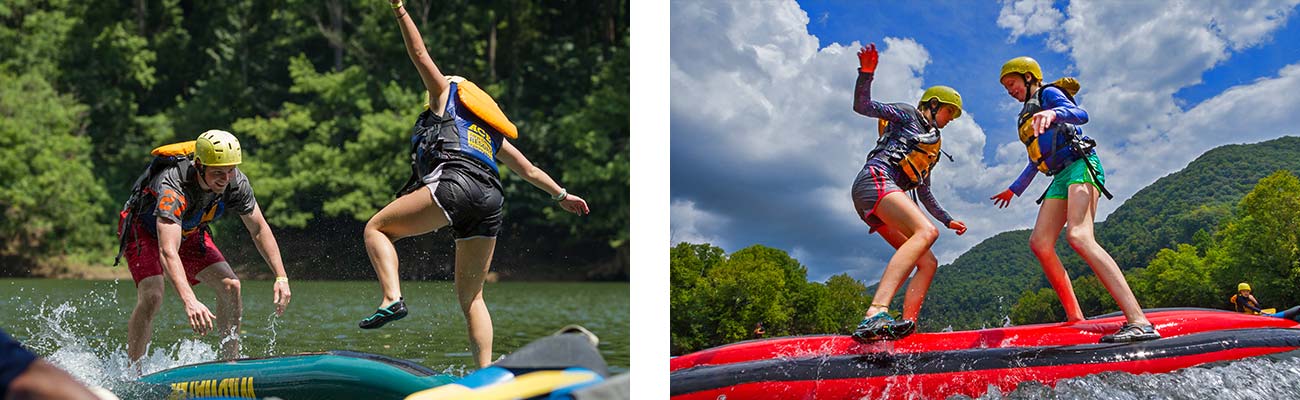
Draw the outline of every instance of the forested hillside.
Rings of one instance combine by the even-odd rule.
[[[355,278],[373,276],[359,235],[366,220],[389,200],[409,174],[409,131],[425,99],[423,86],[407,54],[389,3],[381,0],[188,1],[184,0],[136,0],[123,2],[5,0],[0,7],[0,193],[0,275],[23,276],[42,264],[109,265],[116,250],[114,227],[129,186],[150,159],[151,147],[191,139],[207,129],[231,130],[242,142],[245,163],[239,167],[249,176],[262,209],[275,230],[291,274],[298,277]],[[593,213],[580,217],[562,211],[542,192],[503,167],[506,200],[505,221],[494,268],[507,276],[556,279],[627,279],[629,201],[629,101],[628,2],[624,0],[552,1],[515,0],[491,2],[406,0],[406,7],[422,32],[429,53],[444,73],[469,78],[487,90],[521,129],[515,146],[572,192],[588,200]],[[400,242],[404,276],[449,278],[451,246],[446,233]],[[214,228],[221,248],[237,269],[260,274],[267,270],[236,218],[226,218]]]
[[[1125,271],[1147,267],[1162,249],[1176,250],[1180,243],[1198,247],[1202,255],[1218,241],[1219,231],[1239,213],[1238,204],[1264,178],[1280,170],[1300,172],[1300,137],[1285,137],[1260,143],[1224,146],[1210,150],[1179,171],[1166,176],[1137,192],[1104,221],[1095,225],[1098,239]],[[1029,230],[1018,230],[998,234],[973,247],[950,264],[940,267],[921,314],[922,330],[940,330],[950,325],[959,330],[999,325],[1011,315],[1017,300],[1032,291],[1038,299],[1059,302],[1050,288],[1040,266],[1028,248]],[[1061,237],[1056,249],[1075,283],[1075,290],[1086,313],[1115,312],[1114,304],[1088,267]],[[1021,321],[1053,320],[1043,312],[1053,311],[1063,320],[1061,311],[1043,309],[1039,312],[1021,311]],[[1229,295],[1239,279],[1225,276],[1212,284]],[[1197,294],[1199,299],[1211,299],[1204,306],[1227,307],[1218,294]],[[1151,295],[1141,291],[1150,287],[1131,282],[1140,300]],[[1163,300],[1152,305],[1176,305]],[[1182,305],[1198,303],[1189,297]],[[1300,196],[1300,192],[1289,192],[1292,197]],[[1130,282],[1139,277],[1130,274]],[[901,292],[895,301],[901,302]]]

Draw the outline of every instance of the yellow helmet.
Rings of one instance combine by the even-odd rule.
[[[937,85],[926,89],[921,98],[918,104],[918,108],[933,99],[940,103],[954,106],[956,109],[953,119],[960,117],[962,113],[962,102],[960,94],[952,88],[947,86]]]
[[[1011,59],[1002,66],[999,80],[1011,73],[1018,73],[1023,75],[1027,73],[1032,74],[1034,78],[1040,81],[1044,78],[1040,67],[1036,60],[1027,56],[1022,56]]]
[[[239,165],[242,161],[242,153],[240,143],[231,133],[220,130],[210,130],[201,134],[196,141],[195,150],[195,158],[204,166],[230,166]]]
[[[1238,287],[1238,291],[1242,291],[1245,290],[1247,291],[1252,290],[1249,284],[1244,282],[1243,283],[1239,283]]]

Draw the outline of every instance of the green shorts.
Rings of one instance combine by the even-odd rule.
[[[1068,199],[1068,189],[1070,185],[1081,183],[1089,183],[1100,190],[1098,183],[1104,185],[1105,181],[1104,170],[1095,152],[1094,153],[1087,156],[1088,160],[1096,170],[1097,176],[1094,178],[1088,170],[1088,166],[1083,159],[1077,160],[1055,175],[1045,194],[1045,199]]]

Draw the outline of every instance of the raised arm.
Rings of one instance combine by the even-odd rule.
[[[430,96],[430,105],[435,113],[441,115],[441,110],[445,107],[449,84],[444,76],[437,67],[429,55],[418,29],[403,6],[402,0],[390,1],[390,4],[397,19],[408,54],[416,68]]]
[[[501,149],[496,157],[508,166],[507,167],[519,174],[528,182],[538,188],[543,190],[560,202],[561,207],[567,211],[582,215],[590,213],[586,201],[575,195],[568,193],[566,189],[561,187],[546,173],[534,165],[516,148],[507,140],[503,139]]]
[[[855,112],[868,117],[883,119],[892,122],[905,123],[910,122],[910,117],[896,107],[872,100],[870,89],[878,59],[878,53],[873,43],[860,50],[858,54],[860,61],[859,75],[855,87],[853,108]]]

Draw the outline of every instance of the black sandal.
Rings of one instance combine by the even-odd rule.
[[[406,306],[404,302],[404,298],[399,298],[399,300],[386,307],[377,309],[374,314],[360,322],[358,326],[362,329],[376,329],[381,327],[389,322],[399,320],[405,317],[408,313]]]

